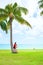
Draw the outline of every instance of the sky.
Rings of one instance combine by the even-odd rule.
[[[12,25],[13,33],[13,44],[16,40],[17,44],[25,44],[23,45],[27,44],[31,46],[30,47],[32,46],[32,48],[43,48],[43,16],[40,16],[40,12],[41,10],[39,8],[38,0],[0,0],[0,8],[4,8],[7,4],[12,3],[12,4],[16,2],[18,3],[18,5],[22,6],[27,8],[29,12],[28,13],[27,15],[22,14],[23,18],[27,20],[32,26],[32,29],[26,26],[27,25],[23,25],[19,24],[15,19],[12,24],[13,26]],[[10,44],[10,30],[9,30],[7,35],[4,30],[4,33],[1,29],[0,27],[0,44]]]

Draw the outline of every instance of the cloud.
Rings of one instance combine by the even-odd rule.
[[[34,19],[35,18],[31,18],[31,22],[33,29],[29,31],[31,35],[36,36],[41,35],[41,32],[43,32],[43,20],[39,15],[38,17]]]
[[[37,12],[34,12],[33,17],[36,18],[37,16]]]
[[[22,32],[22,28],[23,29],[21,24],[20,24],[16,21],[14,20],[12,24],[12,28],[13,34],[23,34]],[[15,21],[15,22],[14,23],[14,21]]]
[[[43,34],[41,34],[40,37],[43,38]]]
[[[21,31],[16,29],[17,30],[13,30],[13,34],[22,34],[22,32]]]
[[[2,34],[0,32],[0,39],[2,39]]]

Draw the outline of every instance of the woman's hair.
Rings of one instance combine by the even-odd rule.
[[[15,43],[16,45],[16,42]]]

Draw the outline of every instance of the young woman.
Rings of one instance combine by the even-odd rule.
[[[13,52],[17,52],[17,48],[16,50],[17,46],[16,41],[13,46]]]

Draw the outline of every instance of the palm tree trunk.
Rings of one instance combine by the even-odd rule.
[[[12,36],[12,18],[10,18],[10,40],[11,50],[13,53],[13,47]]]

